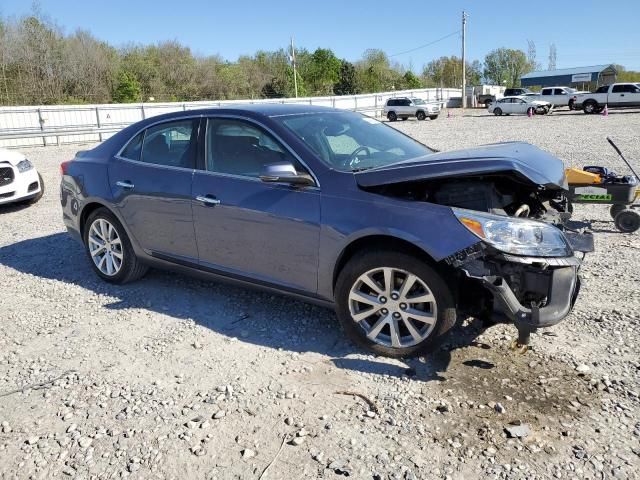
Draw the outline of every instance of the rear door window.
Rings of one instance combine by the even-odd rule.
[[[541,93],[543,95],[551,95],[552,93],[552,89],[543,89]]]
[[[198,119],[188,119],[163,123],[147,129],[144,138],[141,159],[141,161],[158,165],[186,168],[195,168],[196,147],[197,143]]]

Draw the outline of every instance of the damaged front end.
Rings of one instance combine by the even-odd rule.
[[[572,231],[565,225],[570,216],[562,161],[530,145],[511,143],[456,153],[436,154],[428,161],[406,164],[401,167],[359,176],[359,186],[367,191],[411,201],[422,201],[450,207],[461,224],[478,238],[478,242],[441,260],[451,278],[450,285],[456,285],[459,309],[466,315],[489,320],[504,319],[514,323],[519,332],[517,344],[527,345],[532,331],[557,324],[569,314],[576,300],[580,286],[579,271],[582,259],[576,255],[594,251],[592,235]]]
[[[582,261],[575,256],[560,258],[523,257],[503,253],[479,243],[472,252],[460,252],[443,260],[459,274],[460,291],[465,293],[459,295],[460,308],[465,314],[486,319],[505,319],[514,323],[518,331],[517,344],[527,345],[531,333],[537,329],[555,325],[567,316],[575,303],[580,287],[579,269]],[[587,248],[588,241],[582,243],[581,249]]]
[[[555,325],[567,316],[575,303],[580,287],[579,269],[582,261],[575,254],[579,252],[584,253],[593,251],[593,239],[591,235],[568,231],[561,221],[556,224],[553,220],[562,217],[561,211],[555,210],[560,216],[546,214],[548,207],[539,212],[539,218],[547,220],[533,219],[452,207],[453,212],[461,223],[479,238],[478,243],[462,252],[457,252],[443,260],[461,277],[456,283],[461,286],[459,297],[460,309],[470,315],[491,318],[502,317],[514,323],[518,330],[517,345],[528,345],[531,332],[539,328]],[[529,202],[519,209],[531,213],[537,208]]]

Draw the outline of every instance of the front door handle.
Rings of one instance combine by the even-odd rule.
[[[125,189],[133,189],[135,185],[128,181],[118,181],[117,180],[116,185]]]
[[[210,206],[217,205],[218,205],[222,202],[218,199],[217,199],[210,195],[202,196],[196,196],[196,200],[206,205],[212,205]]]

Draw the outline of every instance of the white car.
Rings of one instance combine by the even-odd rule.
[[[0,148],[0,205],[21,201],[27,201],[34,202],[39,200],[42,196],[44,192],[44,185],[41,177],[31,162],[25,156],[18,152]]]
[[[551,103],[533,99],[536,97],[526,96],[518,96],[514,97],[505,97],[493,103],[488,107],[488,111],[497,116],[515,114],[527,114],[531,108],[533,113],[542,115],[550,112],[553,107]]]

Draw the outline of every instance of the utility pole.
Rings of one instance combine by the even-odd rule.
[[[463,9],[462,16],[462,105],[463,111],[467,106],[466,83],[466,26],[468,15]]]
[[[295,53],[293,35],[291,38],[291,59],[293,67],[294,85],[294,89],[296,99],[298,97],[297,76],[296,66]]]

